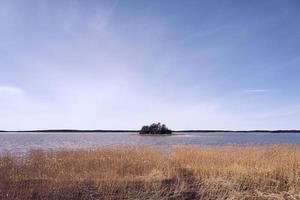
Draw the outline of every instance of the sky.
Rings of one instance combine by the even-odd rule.
[[[106,0],[0,0],[0,130],[57,129],[61,128],[84,129],[138,129],[143,125],[160,121],[172,129],[229,129],[233,130],[264,129],[300,129],[300,2],[296,0],[254,0],[250,1],[232,0],[188,0]]]

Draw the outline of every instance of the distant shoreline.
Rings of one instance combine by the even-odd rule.
[[[209,132],[213,133],[218,132],[229,132],[248,133],[288,133],[300,133],[300,130],[176,130],[171,132],[180,133],[186,132],[184,133],[196,132],[209,133]],[[10,131],[0,130],[0,132],[50,132],[48,133],[63,132],[69,133],[76,132],[139,132],[139,130],[96,130],[89,130],[69,129],[50,129],[48,130],[24,130]]]

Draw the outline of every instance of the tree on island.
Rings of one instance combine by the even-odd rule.
[[[171,130],[167,128],[165,124],[158,123],[154,123],[150,125],[151,126],[146,125],[142,127],[139,133],[140,134],[151,134],[155,135],[164,134],[171,134],[172,132]]]

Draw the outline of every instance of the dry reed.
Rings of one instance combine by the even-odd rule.
[[[298,146],[279,145],[266,147],[220,147],[210,148],[186,146],[174,147],[168,152],[163,152],[157,149],[149,147],[128,147],[102,148],[94,150],[69,150],[47,151],[32,151],[21,157],[8,153],[3,153],[0,157],[0,199],[138,199],[250,199],[262,200],[267,199],[300,199],[300,150]]]

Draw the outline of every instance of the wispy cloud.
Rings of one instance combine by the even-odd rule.
[[[0,94],[6,93],[7,94],[19,95],[24,93],[25,92],[21,89],[13,86],[9,86],[3,85],[1,86],[0,87]]]
[[[255,94],[260,93],[268,93],[272,91],[269,89],[246,89],[241,91],[244,93],[251,93]]]

